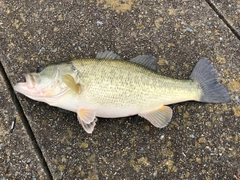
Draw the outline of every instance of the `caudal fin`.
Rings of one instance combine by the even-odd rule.
[[[209,60],[205,57],[202,57],[197,63],[194,68],[190,76],[190,78],[196,82],[198,82],[201,89],[201,97],[199,101],[203,102],[220,103],[226,103],[230,101],[229,95],[227,91],[223,85],[217,81],[218,76],[213,66]]]

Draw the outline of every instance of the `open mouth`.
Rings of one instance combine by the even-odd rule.
[[[24,74],[25,78],[25,82],[21,82],[17,83],[14,87],[14,90],[29,97],[33,99],[34,96],[39,96],[39,92],[35,89],[35,85],[36,81],[34,75],[30,74]]]
[[[25,80],[26,86],[30,89],[34,88],[35,84],[35,79],[33,75],[29,74],[24,74],[25,78]]]

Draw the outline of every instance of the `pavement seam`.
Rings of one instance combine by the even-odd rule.
[[[39,146],[32,130],[25,115],[21,105],[14,91],[9,79],[1,62],[0,63],[0,72],[6,84],[6,86],[10,94],[11,98],[22,121],[24,127],[27,133],[31,140],[33,146],[37,155],[44,170],[48,178],[48,179],[52,180],[53,178],[53,177],[48,166],[46,161],[41,150]]]
[[[227,18],[225,18],[224,13],[223,15],[220,11],[211,0],[205,0],[213,10],[218,16],[227,26],[238,39],[240,40],[240,35],[238,31],[231,25]]]

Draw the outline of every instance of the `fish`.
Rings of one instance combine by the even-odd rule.
[[[98,117],[105,118],[117,118],[138,115],[149,121],[152,125],[158,128],[162,128],[168,125],[172,118],[173,111],[168,105],[186,101],[196,101],[210,103],[226,103],[230,101],[229,93],[225,88],[218,80],[218,76],[214,68],[209,59],[205,57],[201,57],[195,66],[189,78],[182,80],[164,76],[159,73],[158,58],[148,55],[140,55],[129,60],[124,60],[118,55],[111,51],[98,52],[95,58],[76,59],[71,61],[48,65],[44,68],[38,68],[37,72],[29,73],[25,74],[26,81],[17,83],[14,87],[15,91],[24,95],[34,100],[47,103],[47,104],[77,113],[78,121],[86,132],[90,134],[93,132]]]

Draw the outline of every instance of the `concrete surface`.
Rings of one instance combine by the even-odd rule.
[[[12,85],[23,80],[23,73],[35,71],[38,66],[44,66],[50,63],[59,62],[79,58],[95,57],[96,53],[103,50],[112,50],[127,59],[142,54],[150,54],[167,61],[169,65],[161,67],[161,74],[181,79],[187,78],[200,56],[207,56],[211,60],[220,77],[221,81],[228,90],[231,97],[231,102],[226,104],[209,104],[193,102],[180,103],[171,106],[174,111],[172,122],[164,129],[155,128],[145,120],[135,116],[127,118],[111,119],[100,119],[97,123],[94,133],[90,135],[86,134],[79,124],[75,114],[31,100],[17,93],[17,96],[29,126],[23,125],[19,117],[14,132],[23,142],[23,148],[19,149],[19,143],[12,143],[8,140],[12,136],[6,133],[12,118],[19,116],[11,112],[16,108],[13,104],[1,110],[1,151],[17,151],[22,154],[29,153],[28,159],[24,160],[18,159],[18,153],[13,153],[8,161],[5,153],[1,153],[1,179],[19,179],[27,177],[41,179],[207,179],[236,179],[240,166],[240,93],[240,54],[239,21],[235,18],[240,16],[238,1],[213,1],[195,0],[169,1],[165,0],[155,1],[118,1],[106,0],[88,1],[82,0],[54,1],[50,0],[28,1],[12,1],[0,1],[0,21],[1,63],[8,78]],[[36,140],[37,146],[32,146],[26,131],[32,132]],[[8,99],[0,101],[3,106],[10,97],[3,86],[1,97]],[[19,169],[17,173],[5,170],[11,168],[10,164],[15,164]],[[41,156],[46,162],[38,160]],[[232,20],[231,28],[227,23]],[[1,79],[1,85],[6,80]],[[29,161],[35,165],[30,166]]]
[[[46,179],[47,177],[46,173],[45,173],[38,156],[34,148],[32,140],[29,136],[22,122],[21,117],[18,112],[13,101],[12,101],[9,89],[1,73],[0,74],[0,102],[1,106],[0,115],[0,153],[1,151],[0,160],[0,180],[9,179]]]
[[[225,1],[221,1],[213,0],[213,2],[212,2],[214,5],[223,16],[225,18],[229,21],[230,24],[239,34],[240,30],[240,15],[239,17],[240,11],[240,1],[238,0]]]

